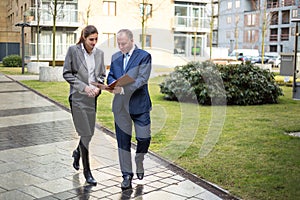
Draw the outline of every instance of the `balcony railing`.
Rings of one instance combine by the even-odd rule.
[[[269,38],[270,43],[271,42],[274,42],[278,41],[278,34],[271,34]],[[289,34],[281,34],[280,36],[280,40],[283,41],[289,41]]]
[[[38,16],[40,16],[39,21],[40,25],[43,26],[43,25],[52,26],[53,22],[53,17],[52,12],[46,9],[39,9],[36,7],[31,7],[25,14],[25,19],[26,21],[31,23],[31,25],[37,25],[38,20]],[[79,26],[78,14],[78,10],[65,9],[61,9],[57,12],[56,21],[56,25],[59,26]]]
[[[267,4],[267,8],[278,8],[279,6],[279,1],[275,2],[268,2]]]
[[[278,41],[278,35],[277,34],[274,34],[270,35],[270,40],[269,38],[270,42],[277,41]]]
[[[282,1],[283,6],[292,6],[296,5],[296,0],[286,0]]]
[[[288,41],[289,39],[289,34],[281,34],[281,41]]]
[[[208,19],[206,18],[196,18],[184,16],[176,16],[175,19],[174,27],[177,28],[185,28],[192,31],[200,31],[202,29],[209,29],[209,24],[210,24]]]
[[[42,60],[52,60],[52,43],[48,43],[44,42],[43,44],[42,41],[39,45],[39,58]],[[57,43],[56,46],[56,60],[64,60],[66,53],[67,50],[70,45],[72,45],[73,44],[63,43]],[[35,43],[30,43],[25,46],[27,47],[26,50],[25,55],[31,59],[31,60],[35,60],[37,57],[37,44]]]

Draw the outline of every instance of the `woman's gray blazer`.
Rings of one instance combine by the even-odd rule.
[[[84,91],[85,87],[89,85],[88,80],[89,77],[88,70],[84,55],[81,44],[70,46],[66,55],[64,64],[63,75],[64,79],[70,84],[70,93],[69,100],[72,113],[73,121],[77,132],[79,136],[90,136],[94,134],[96,111],[97,97],[88,97]],[[95,57],[95,76],[98,82],[103,83],[106,75],[106,70],[104,64],[104,54],[102,50],[96,48]]]

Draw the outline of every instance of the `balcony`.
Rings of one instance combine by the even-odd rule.
[[[270,40],[269,38],[270,42],[272,42],[278,41],[278,35],[276,34],[271,34],[270,36]]]
[[[289,41],[289,34],[281,34],[281,41]]]
[[[184,16],[176,16],[175,19],[174,26],[174,30],[176,31],[195,32],[209,32],[210,23],[209,19],[202,19],[190,17]]]
[[[269,1],[267,4],[267,8],[271,9],[274,8],[278,8],[279,6],[279,1]]]
[[[38,9],[37,7],[33,7],[31,8],[25,12],[25,18],[26,22],[29,22],[31,26],[37,26],[38,22],[38,16],[40,16],[39,25],[42,26],[53,26],[53,16],[49,10],[45,9]],[[56,22],[56,26],[59,27],[79,27],[80,25],[78,18],[78,10],[64,9],[59,9],[57,13]]]
[[[282,2],[283,6],[295,6],[296,4],[296,0],[283,0]]]

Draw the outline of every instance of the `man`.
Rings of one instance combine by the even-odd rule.
[[[131,156],[132,122],[134,125],[137,143],[135,159],[136,167],[136,174],[138,179],[142,180],[144,176],[144,168],[143,164],[144,156],[148,151],[151,139],[150,130],[150,111],[152,106],[148,89],[148,80],[150,76],[152,59],[149,53],[139,48],[134,44],[133,35],[131,31],[127,29],[122,29],[117,34],[117,42],[120,50],[112,56],[110,68],[107,79],[107,83],[110,84],[125,74],[127,74],[136,81],[122,87],[115,87],[112,91],[115,95],[113,100],[112,109],[114,116],[116,136],[118,145],[119,163],[123,178],[121,185],[122,190],[124,190],[132,188],[132,182],[133,174]]]

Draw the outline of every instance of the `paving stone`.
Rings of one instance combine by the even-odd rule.
[[[34,197],[35,198],[42,198],[47,196],[52,195],[52,194],[46,191],[35,186],[27,186],[29,187],[25,187],[18,190],[23,191],[21,192],[25,193]]]
[[[27,200],[31,200],[35,199],[35,198],[29,195],[17,190],[12,190],[4,193],[0,193],[0,199],[3,200],[13,200],[18,199]]]
[[[10,109],[0,110],[0,117],[14,116],[18,115],[22,115],[35,113],[48,112],[53,111],[51,112],[58,111],[59,111],[59,108],[56,106],[44,106],[42,107],[34,107],[26,108]]]
[[[10,149],[15,148],[51,143],[63,141],[70,140],[77,138],[71,120],[58,120],[58,121],[30,124],[15,126],[4,127],[0,128],[0,150]]]
[[[12,172],[11,172],[0,174],[0,187],[1,187],[7,190],[12,190],[26,186],[37,184],[41,184],[41,183],[45,182],[45,180],[27,173],[22,171],[14,171]]]
[[[161,200],[185,200],[186,198],[182,196],[171,193],[164,191],[157,191],[143,195],[143,200],[156,200],[154,199]]]
[[[59,178],[61,179],[57,179],[50,181],[45,182],[38,185],[36,185],[36,186],[45,190],[52,193],[60,193],[71,189],[80,187],[79,183],[73,182],[64,178]]]
[[[204,191],[204,192],[197,195],[193,198],[192,199],[196,200],[196,199],[211,200],[221,200],[221,198],[220,198],[216,195],[210,192]]]
[[[165,188],[162,189],[165,191],[169,191],[167,192],[173,193],[184,196],[190,198],[196,195],[203,193],[205,190],[205,189],[200,187],[194,183],[188,180],[184,180],[186,181],[181,182],[176,185],[171,185]]]

